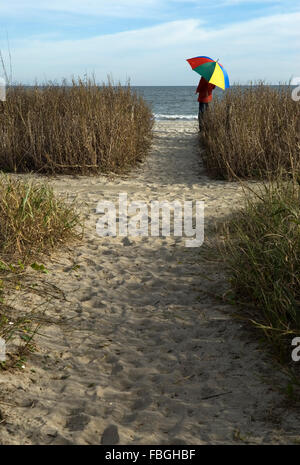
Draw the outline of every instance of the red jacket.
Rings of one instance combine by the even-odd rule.
[[[198,103],[199,102],[207,103],[212,101],[212,92],[215,87],[215,85],[209,83],[205,78],[201,77],[197,88],[196,93],[199,93],[198,99]]]

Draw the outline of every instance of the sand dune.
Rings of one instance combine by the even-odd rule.
[[[30,357],[21,373],[0,375],[1,400],[17,405],[0,404],[0,408],[6,420],[0,427],[1,444],[192,444],[285,443],[297,441],[297,421],[292,414],[283,417],[282,397],[272,385],[278,381],[271,362],[229,314],[231,310],[212,296],[226,287],[220,264],[205,261],[199,248],[186,248],[184,237],[100,237],[96,234],[97,202],[104,199],[117,202],[119,193],[127,192],[129,200],[205,200],[206,227],[239,205],[242,198],[242,189],[238,184],[210,180],[205,174],[199,160],[196,122],[156,122],[153,150],[147,161],[129,175],[111,178],[103,177],[58,177],[49,180],[58,193],[67,193],[81,203],[86,222],[86,234],[82,243],[55,257],[46,265],[50,272],[45,279],[61,288],[67,300],[60,299],[46,313],[46,317],[61,321],[56,325],[46,325],[37,339],[39,350]]]

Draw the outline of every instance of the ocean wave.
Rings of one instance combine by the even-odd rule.
[[[177,114],[173,115],[163,114],[154,114],[155,119],[158,120],[197,120],[197,115],[183,115]]]

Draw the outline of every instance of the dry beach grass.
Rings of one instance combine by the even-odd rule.
[[[280,89],[260,83],[259,85],[252,85],[245,89],[243,86],[236,86],[226,91],[222,99],[215,99],[210,111],[206,114],[202,132],[200,138],[201,146],[205,148],[203,155],[203,161],[210,175],[217,178],[231,180],[238,178],[248,178],[261,179],[266,177],[278,175],[283,169],[288,172],[299,172],[300,158],[300,104],[292,99],[292,88],[284,85]]]
[[[291,339],[299,334],[300,326],[299,314],[300,304],[300,211],[299,203],[300,197],[299,185],[279,178],[260,187],[255,194],[248,192],[242,209],[231,218],[222,228],[222,232],[224,239],[222,250],[228,267],[232,292],[231,297],[233,302],[241,305],[241,314],[259,329],[271,345],[274,351],[284,364],[296,366],[291,359]]]
[[[11,172],[40,172],[49,174],[60,173],[83,174],[105,172],[120,172],[142,160],[150,148],[151,132],[153,121],[151,111],[144,101],[131,91],[130,86],[114,85],[110,82],[99,86],[91,79],[82,80],[78,79],[69,83],[65,81],[60,85],[48,83],[42,87],[27,88],[20,85],[8,89],[6,102],[2,104],[0,115],[0,169]]]

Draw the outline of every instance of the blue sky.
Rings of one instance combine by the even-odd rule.
[[[80,76],[94,73],[98,81],[106,80],[107,75],[111,74],[116,82],[130,78],[132,85],[194,85],[198,79],[196,73],[192,72],[184,59],[203,54],[219,60],[227,69],[231,82],[245,83],[262,79],[270,83],[287,82],[291,77],[300,76],[300,0],[216,0],[212,3],[208,0],[57,0],[10,0],[4,4],[0,4],[0,47],[8,68],[8,39],[12,59],[13,81],[25,83],[42,82]]]

